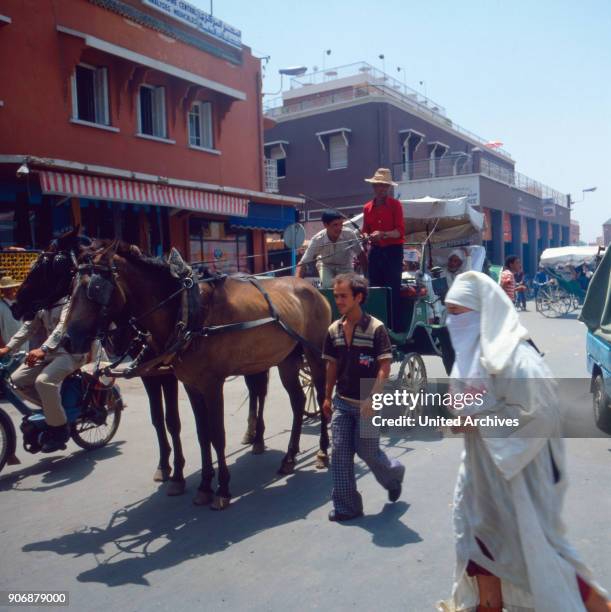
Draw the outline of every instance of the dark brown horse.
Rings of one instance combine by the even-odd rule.
[[[76,270],[75,259],[109,245],[108,241],[91,241],[86,237],[79,234],[79,226],[53,240],[46,251],[42,252],[19,288],[12,310],[17,319],[31,319],[38,310],[48,308],[69,295]],[[159,482],[170,481],[166,491],[169,496],[182,494],[185,488],[184,469],[185,462],[181,441],[181,425],[178,401],[178,382],[172,370],[160,374],[141,378],[148,398],[151,420],[156,433],[159,451],[159,461],[152,480]],[[253,444],[253,454],[263,453],[263,408],[267,392],[268,372],[257,375],[246,377],[250,406],[247,432],[244,437],[244,443]],[[118,354],[123,354],[134,336],[129,333],[111,336],[113,341],[110,348]],[[173,450],[174,455],[172,467],[169,462]]]
[[[305,397],[298,378],[303,353],[308,361],[320,405],[324,397],[325,368],[320,353],[331,318],[330,307],[320,293],[306,281],[290,277],[259,281],[283,322],[300,337],[299,342],[276,322],[248,329],[230,330],[209,336],[194,336],[189,344],[171,358],[171,365],[178,379],[187,385],[196,420],[197,431],[202,453],[202,477],[195,504],[212,504],[213,509],[222,509],[229,505],[229,471],[226,465],[223,393],[224,380],[229,376],[257,374],[277,365],[283,385],[289,394],[293,415],[293,423],[288,448],[279,470],[285,474],[293,471],[299,447]],[[157,354],[164,355],[174,338],[179,318],[181,283],[171,273],[168,264],[142,256],[134,247],[117,242],[96,255],[91,264],[82,266],[72,296],[72,304],[67,322],[67,343],[74,352],[82,350],[109,320],[121,320],[123,311],[128,310],[139,318],[139,324],[151,334],[152,346]],[[200,284],[201,318],[205,327],[260,320],[270,316],[270,307],[261,291],[247,280],[229,277]],[[326,421],[322,417],[319,460],[326,460],[329,442]],[[106,300],[95,299],[91,288],[94,275],[97,283],[104,281],[110,286]],[[214,497],[211,485],[214,474],[210,444],[215,448],[218,462],[218,487]]]

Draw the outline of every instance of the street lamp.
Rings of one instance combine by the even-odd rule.
[[[582,198],[579,200],[572,200],[571,195],[572,194],[567,194],[567,206],[569,211],[573,210],[572,209],[572,205],[576,203],[579,203],[585,200],[585,194],[587,193],[594,192],[598,189],[597,188],[596,186],[588,188],[582,189]]]

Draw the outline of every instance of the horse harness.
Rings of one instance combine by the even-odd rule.
[[[187,349],[195,338],[208,337],[231,331],[245,331],[273,323],[277,323],[281,329],[297,342],[321,356],[322,351],[307,340],[283,321],[269,294],[255,277],[249,276],[239,277],[235,280],[249,282],[262,294],[268,306],[270,316],[250,321],[208,326],[202,326],[198,314],[199,308],[199,288],[193,277],[193,270],[175,253],[170,254],[169,258],[172,275],[179,280],[181,287],[155,306],[138,317],[131,317],[127,324],[135,333],[134,338],[122,355],[103,370],[108,373],[120,364],[136,345],[144,345],[139,355],[123,375],[127,378],[146,375],[156,368],[170,365],[183,352]],[[139,324],[142,319],[158,310],[179,295],[181,296],[180,318],[176,324],[175,329],[162,354],[141,363],[140,359],[145,353],[149,333],[143,330]],[[101,321],[97,336],[102,340],[108,333],[108,309],[114,288],[123,291],[117,282],[117,270],[114,262],[107,266],[90,262],[77,267],[77,274],[89,273],[90,277],[86,290],[87,298],[101,306]],[[218,274],[209,278],[198,279],[198,282],[221,282],[228,276],[224,274]]]

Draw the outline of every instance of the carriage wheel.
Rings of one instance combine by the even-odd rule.
[[[554,288],[550,286],[541,287],[537,295],[536,302],[536,310],[548,318],[553,318],[558,315],[554,309],[554,303],[556,298]]]
[[[556,288],[554,298],[551,305],[553,310],[557,316],[564,316],[570,312],[572,307],[572,302],[573,300],[572,295],[567,292],[561,288]]]
[[[427,377],[426,368],[423,359],[418,353],[413,352],[407,354],[402,361],[396,380],[397,388],[401,390],[405,390],[412,393],[417,393],[421,390],[426,390],[427,384]],[[413,410],[406,406],[403,416],[409,416],[417,418],[422,415],[422,407],[419,403]]]
[[[320,416],[320,409],[317,401],[316,390],[315,386],[313,382],[309,365],[304,358],[303,364],[299,372],[299,381],[306,397],[306,401],[304,409],[304,419],[317,418]]]

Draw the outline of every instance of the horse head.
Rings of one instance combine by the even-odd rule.
[[[72,281],[76,268],[75,263],[77,257],[91,246],[91,241],[86,237],[79,234],[79,226],[53,240],[47,249],[41,253],[17,292],[15,301],[11,307],[13,315],[16,319],[32,319],[38,310],[51,307],[59,300],[69,294]]]
[[[122,353],[127,349],[137,330],[147,330],[146,325],[133,323],[132,318],[157,306],[171,293],[177,282],[171,277],[167,264],[143,255],[136,246],[116,241],[102,245],[93,255],[90,251],[80,258],[71,299],[71,306],[66,322],[66,348],[75,353],[86,352],[94,339],[99,336],[110,342],[113,354]],[[173,301],[166,306],[173,309],[171,320],[175,320],[177,302]],[[110,328],[114,322],[115,329]],[[162,322],[167,323],[162,316]]]

